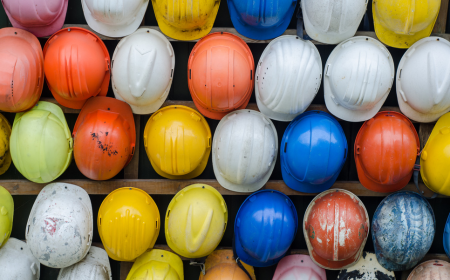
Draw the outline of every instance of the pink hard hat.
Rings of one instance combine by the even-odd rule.
[[[326,280],[326,271],[322,268],[315,264],[308,255],[290,255],[283,258],[278,264],[274,275],[273,280],[296,279],[319,280]]]
[[[38,37],[42,37],[51,35],[62,28],[66,15],[68,3],[68,0],[1,0],[4,7],[5,11],[14,27],[26,30]]]

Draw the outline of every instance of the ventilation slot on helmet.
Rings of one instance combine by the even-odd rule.
[[[189,69],[189,79],[191,79],[191,69]]]
[[[167,214],[167,218],[169,218],[170,214],[170,210],[171,211],[170,209]]]
[[[287,143],[286,141],[284,148],[284,153],[286,153],[287,147]]]

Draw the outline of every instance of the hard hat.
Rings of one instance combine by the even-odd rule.
[[[0,248],[5,245],[9,238],[11,233],[13,224],[14,208],[14,203],[13,199],[11,195],[4,187],[0,186]]]
[[[225,201],[219,192],[211,186],[203,184],[193,184],[179,191],[171,201],[167,209],[165,220],[165,235],[168,246],[176,253],[184,257],[192,259],[204,257],[210,254],[219,244],[224,234],[228,219],[228,211]]]
[[[10,238],[6,244],[0,249],[0,268],[2,280],[40,280],[40,264],[38,260],[34,257],[26,243],[20,240],[14,238]]]
[[[251,194],[243,203],[240,207],[236,216],[234,228],[234,242],[233,246],[238,258],[246,264],[256,267],[265,267],[273,265],[283,258],[293,241],[296,235],[298,226],[298,218],[296,209],[293,203],[288,196],[278,191],[265,189]]]
[[[333,185],[340,173],[347,158],[347,153],[348,149],[347,140],[341,125],[330,114],[320,111],[308,111],[296,117],[289,125],[285,131],[281,143],[280,156],[281,168],[283,179],[287,186],[297,191],[309,193],[318,193],[328,189]]]
[[[93,246],[92,246],[84,259],[77,263],[71,266],[64,268],[62,268],[59,272],[57,280],[73,280],[77,279],[82,280],[88,279],[99,280],[113,280],[109,261],[107,253],[103,249]]]
[[[159,234],[160,226],[160,214],[157,206],[153,199],[143,190],[136,188],[127,187],[117,189],[112,192],[105,198],[100,207],[97,220],[99,234],[105,249],[111,259],[118,261],[133,261],[147,250],[153,248]]]
[[[346,269],[341,270],[338,276],[337,280],[395,280],[395,276],[394,272],[388,270],[381,266],[378,262],[374,253],[370,253],[364,251],[359,261],[352,266]]]
[[[0,73],[0,110],[7,112],[19,112],[28,110],[34,106],[38,101],[42,93],[44,80],[44,62],[43,55],[40,43],[34,35],[24,30],[16,28],[2,28],[0,31],[0,67],[2,70]],[[11,0],[12,3],[20,2],[17,0]]]
[[[131,107],[134,114],[147,114],[152,113],[159,109],[166,99],[169,93],[172,83],[175,64],[175,55],[172,46],[165,36],[156,30],[141,28],[132,34],[122,39],[117,46],[113,55],[111,68],[112,74],[112,88],[117,99],[127,102]]]
[[[68,0],[41,0],[37,1],[33,0],[1,0],[6,13],[13,27],[26,30],[38,37],[43,37],[51,35],[62,28],[65,20],[68,6]]]
[[[444,230],[443,239],[443,246],[446,254],[450,257],[450,213],[449,215],[446,222]]]
[[[11,126],[7,119],[1,114],[0,115],[0,175],[4,174],[8,169],[11,163],[10,143],[11,129],[12,131]]]
[[[70,164],[72,159],[73,141],[71,134],[62,110],[59,106],[49,102],[41,101],[29,111],[22,113],[17,113],[13,125],[10,141],[10,149],[13,163],[19,172],[29,180],[38,183],[48,183],[58,178],[67,168]]]
[[[147,122],[144,132],[144,146],[152,166],[157,173],[161,176],[170,179],[191,179],[200,175],[206,167],[211,149],[211,132],[208,124],[202,115],[195,110],[185,106],[177,105],[162,108],[153,114]]]
[[[330,113],[343,120],[354,122],[366,121],[374,116],[380,109],[384,103],[391,89],[395,73],[392,56],[384,45],[377,40],[369,37],[362,36],[358,36],[346,40],[339,44],[331,53],[326,63],[324,73],[324,83],[325,103]]]
[[[275,38],[283,34],[287,28],[290,22],[298,0],[276,0],[272,1],[258,0],[227,0],[232,23],[236,30],[241,34],[246,37],[257,40],[266,40]]]
[[[350,267],[358,261],[362,254],[369,232],[370,225],[369,220],[369,216],[365,207],[361,200],[354,194],[346,190],[338,189],[331,189],[323,192],[316,196],[308,206],[304,215],[303,224],[303,231],[308,250],[312,260],[320,267],[331,270],[338,270]],[[328,234],[331,232],[335,234]]]
[[[184,40],[186,41],[199,39],[209,33],[213,26],[220,4],[220,0],[194,0],[190,1],[180,0],[152,0],[152,3],[156,19],[161,30],[166,36],[179,40]]]
[[[152,251],[146,252],[136,259],[126,279],[127,280],[157,279],[164,280],[184,280],[183,263],[179,256],[171,252],[157,249],[153,249]]]
[[[311,0],[302,0],[300,3],[305,27],[307,34],[314,40],[327,44],[337,44],[354,36],[366,11],[368,0],[359,0],[347,1],[343,0],[327,2]]]
[[[235,35],[225,32],[217,32],[208,35],[198,41],[191,52],[188,62],[188,85],[192,98],[197,109],[206,117],[219,120],[231,111],[238,109],[244,109],[247,105],[249,101],[253,90],[254,80],[254,63],[253,56],[249,47],[244,41]]]
[[[278,264],[274,275],[272,280],[327,280],[325,269],[318,266],[313,262],[309,256],[305,255],[290,255],[283,258]]]
[[[63,183],[52,183],[43,188],[36,199],[31,210],[26,227],[26,231],[25,236],[29,247],[33,255],[44,265],[53,268],[62,268],[70,266],[82,260],[86,255],[90,249],[93,235],[93,217],[91,201],[87,192],[79,186]]]
[[[359,180],[364,187],[372,191],[385,193],[398,191],[408,184],[414,171],[414,167],[416,159],[420,151],[420,144],[417,132],[410,120],[400,113],[389,111],[378,112],[372,119],[365,122],[360,129],[357,135],[354,146],[354,154]]]
[[[248,265],[244,263],[243,265],[245,269],[251,277],[251,279],[249,279],[248,275],[238,265],[236,261],[233,256],[233,250],[216,250],[209,255],[206,260],[205,265],[205,274],[201,273],[200,274],[199,280],[250,280],[255,280],[256,278],[253,267]]]
[[[448,167],[450,163],[450,154],[447,152],[450,148],[450,113],[446,113],[445,115],[441,116],[432,131],[421,153],[420,162],[420,171],[423,181],[428,188],[434,192],[448,196],[450,196],[450,185]]]
[[[148,6],[149,0],[82,0],[81,2],[86,21],[93,30],[103,35],[111,37],[121,37],[126,36],[136,31],[142,22]]]
[[[420,122],[431,122],[435,121],[441,116],[450,110],[450,82],[447,78],[450,73],[450,69],[446,61],[450,61],[450,42],[441,37],[428,37],[418,41],[408,49],[401,59],[397,72],[396,79],[396,85],[397,97],[400,109],[408,118]]]
[[[386,45],[397,48],[408,48],[417,41],[430,35],[432,31],[440,9],[441,1],[439,0],[424,1],[404,0],[378,0],[372,2],[372,8],[375,32],[379,40]]]
[[[446,279],[450,279],[450,263],[442,260],[431,260],[424,262],[419,265],[415,268],[413,270],[408,276],[407,280],[431,280]]]
[[[74,156],[78,169],[87,177],[94,180],[107,180],[117,175],[131,160],[134,154],[136,138],[135,125],[133,114],[129,105],[126,103],[113,98],[100,96],[88,99],[78,116],[73,132],[74,144]]]
[[[102,40],[92,32],[82,28],[72,27],[60,30],[50,37],[46,43],[43,50],[45,61],[45,73],[48,86],[56,100],[62,105],[69,108],[77,109],[81,109],[88,98],[95,96],[106,96],[108,89],[110,77],[110,60],[108,51]]]
[[[435,220],[434,213],[428,201],[418,193],[401,191],[387,196],[379,205],[374,214],[372,224],[372,237],[375,251],[378,262],[386,269],[394,271],[403,271],[413,268],[426,254],[430,248],[434,238],[436,225]]]
[[[256,72],[255,91],[256,99],[258,107],[263,114],[272,119],[282,121],[291,121],[298,115],[304,112],[309,106],[315,97],[320,87],[322,75],[322,63],[320,55],[314,44],[309,41],[304,41],[297,36],[289,35],[285,35],[277,38],[271,41],[262,54],[258,64]]]
[[[212,158],[214,173],[220,185],[229,190],[237,192],[253,192],[263,187],[267,182],[273,171],[276,162],[278,151],[278,138],[276,129],[271,120],[259,112],[251,110],[237,110],[226,115],[219,123],[215,131],[213,146],[213,154]]]

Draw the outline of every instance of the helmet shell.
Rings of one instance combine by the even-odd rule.
[[[415,268],[413,270],[408,277],[407,280],[425,280],[446,279],[450,279],[450,263],[442,260],[431,260],[424,262],[419,265]]]
[[[96,280],[112,280],[112,275],[108,256],[105,250],[94,246],[92,246],[84,259],[77,263],[73,265],[68,267],[62,268],[59,272],[57,280],[91,279]]]
[[[0,186],[0,249],[6,244],[10,237],[13,225],[14,209],[14,203],[13,199],[11,195],[4,187]]]
[[[289,255],[280,260],[275,271],[273,278],[273,280],[326,280],[326,270],[318,266],[313,262],[309,256],[305,255]]]
[[[152,249],[151,251],[146,252],[136,259],[126,279],[127,280],[153,279],[168,280],[184,280],[183,263],[179,256],[171,252],[163,250],[156,249]]]
[[[443,246],[445,251],[448,257],[449,255],[450,257],[450,213],[449,215],[446,222],[444,230],[443,239]]]
[[[352,266],[345,269],[341,270],[338,276],[337,280],[395,280],[395,276],[394,272],[388,270],[381,266],[378,262],[375,254],[364,251],[359,261]]]
[[[233,252],[232,250],[216,250],[209,255],[206,260],[205,265],[205,274],[201,273],[200,274],[199,280],[254,280],[256,279],[253,267],[241,262],[241,263],[250,275],[252,279],[249,279],[247,274],[239,267],[234,259]]]
[[[2,271],[2,279],[9,280],[9,279],[14,280],[40,280],[40,264],[38,260],[34,257],[30,250],[28,244],[20,240],[14,238],[10,238],[6,244],[1,248],[0,253],[0,271]]]
[[[12,129],[10,124],[6,118],[1,114],[0,115],[0,175],[4,174],[8,169],[10,166],[12,160],[10,150],[10,143],[11,131]]]

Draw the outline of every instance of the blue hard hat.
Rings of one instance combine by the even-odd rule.
[[[249,38],[259,40],[268,40],[282,35],[287,28],[290,22],[298,0],[229,0],[227,1],[231,19],[236,30],[241,34]]]
[[[443,237],[443,241],[444,249],[447,255],[450,259],[450,213],[447,220],[445,227]]]
[[[287,186],[294,190],[309,193],[319,193],[331,188],[340,173],[347,158],[348,147],[346,137],[342,128],[335,118],[329,114],[321,111],[308,111],[296,117],[288,126],[283,136],[280,148],[281,167],[283,179]]]
[[[273,190],[261,190],[250,195],[242,204],[236,216],[234,230],[234,239],[233,246],[237,256],[242,262],[255,267],[264,267],[273,265],[283,258],[295,238],[298,226],[298,218],[296,209],[292,201],[283,193]]]
[[[387,196],[379,205],[374,215],[372,222],[372,237],[375,251],[378,262],[386,269],[394,271],[401,271],[411,269],[426,255],[432,244],[435,233],[435,216],[430,204],[424,197],[417,193],[413,192],[402,191]]]

